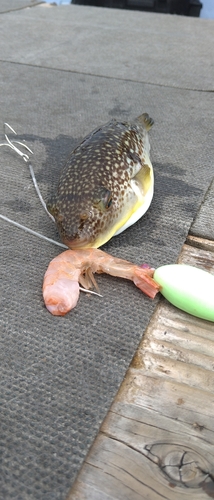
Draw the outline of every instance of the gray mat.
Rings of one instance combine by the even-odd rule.
[[[0,499],[45,500],[64,499],[124,376],[157,302],[147,298],[131,283],[106,276],[98,276],[98,282],[105,298],[81,296],[76,309],[64,318],[57,318],[50,315],[44,307],[41,290],[43,276],[50,259],[60,252],[56,247],[7,224],[0,220],[1,262],[1,307],[0,311],[2,404],[1,419],[3,458]],[[0,64],[1,76],[0,109],[1,122],[7,121],[17,130],[20,139],[25,138],[34,152],[33,163],[38,181],[45,199],[51,191],[67,154],[87,132],[112,117],[125,119],[146,111],[154,118],[155,124],[151,132],[152,156],[155,172],[155,196],[149,212],[134,226],[105,245],[105,249],[115,255],[138,263],[147,262],[155,266],[176,261],[191,223],[197,212],[213,177],[213,166],[210,152],[213,138],[212,121],[212,94],[158,86],[34,67],[5,62]],[[0,187],[1,213],[50,237],[58,238],[55,228],[43,211],[37,198],[25,163],[8,149],[0,148]]]
[[[204,90],[214,90],[213,41],[213,22],[209,20],[178,16],[163,15],[152,13],[100,8],[73,5],[60,7],[46,8],[40,6],[11,13],[2,17],[2,28],[3,54],[0,59],[27,64],[104,76],[167,86]],[[11,31],[15,42],[15,48],[11,51]]]
[[[207,239],[214,240],[214,222],[213,218],[214,208],[214,180],[209,188],[205,198],[200,209],[199,213],[191,226],[190,233],[195,236],[200,236]]]

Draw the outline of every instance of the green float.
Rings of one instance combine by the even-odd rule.
[[[161,294],[172,304],[182,310],[200,318],[214,322],[214,276],[208,272],[192,266],[180,264],[173,264],[162,266],[155,270],[153,278],[161,287]]]

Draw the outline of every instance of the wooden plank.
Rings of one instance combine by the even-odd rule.
[[[150,425],[145,426],[141,429],[137,424],[135,416],[126,418],[115,419],[118,425],[114,427],[115,421],[109,413],[110,422],[106,422],[108,432],[112,431],[110,436],[100,433],[83,467],[80,475],[73,488],[69,498],[76,499],[99,499],[108,498],[122,500],[127,499],[134,500],[147,499],[152,500],[167,499],[180,500],[184,498],[207,500],[207,490],[212,488],[213,456],[206,453],[210,445],[204,447],[201,443],[196,446],[195,442],[186,433],[179,436],[176,432],[162,431],[157,428],[150,417]],[[142,450],[139,449],[139,441],[141,444]],[[83,492],[80,493],[79,486]],[[115,432],[116,437],[112,438]]]
[[[137,500],[144,499],[157,500],[166,499],[170,500],[214,498],[214,324],[194,317],[177,309],[168,303],[165,299],[161,299],[151,320],[118,393],[69,495],[68,500],[86,499],[97,500]],[[196,248],[185,243],[178,262],[194,265],[208,270],[214,274],[214,244],[207,246],[206,241],[203,246]]]
[[[187,244],[192,246],[196,248],[207,250],[213,252],[214,250],[214,241],[198,237],[199,236],[188,235],[187,240]]]
[[[189,386],[178,382],[173,384],[171,380],[150,376],[131,368],[129,372],[128,383],[125,381],[118,394],[116,401],[117,403],[126,401],[127,404],[134,405],[142,408],[148,408],[152,411],[181,422],[186,422],[187,425],[192,427],[192,433],[200,438],[202,431],[208,442],[211,440],[214,426],[214,401],[212,397],[208,397],[207,392],[200,389],[189,390]]]
[[[202,247],[194,247],[187,244],[183,245],[182,251],[177,262],[193,265],[201,268],[214,274],[214,265],[213,260],[214,246],[214,242],[208,242],[210,240],[204,240],[204,244],[202,244],[201,239],[197,237],[197,243]],[[189,236],[188,241],[190,241],[189,238]]]

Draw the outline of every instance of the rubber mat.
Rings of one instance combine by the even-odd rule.
[[[200,212],[196,219],[193,223],[190,230],[191,234],[197,236],[199,235],[204,238],[214,240],[214,223],[213,219],[214,201],[214,180],[210,186],[206,194],[206,196],[201,207]]]
[[[52,317],[44,306],[41,289],[43,277],[49,261],[61,251],[55,246],[0,220],[1,257],[0,261],[1,283],[1,307],[0,311],[2,404],[1,411],[1,444],[3,451],[0,499],[56,500],[65,498],[119,386],[154,310],[158,299],[153,301],[147,298],[130,282],[103,275],[97,278],[103,298],[89,296],[82,294],[76,308],[64,318]],[[132,227],[106,244],[104,249],[116,256],[140,263],[146,262],[154,266],[176,261],[191,224],[203,200],[213,178],[213,166],[211,152],[213,137],[212,122],[213,114],[211,93],[180,89],[24,65],[2,61],[1,66],[0,100],[1,122],[7,121],[18,133],[18,140],[25,140],[34,152],[33,165],[42,194],[46,200],[53,189],[67,155],[84,135],[111,118],[126,119],[133,118],[145,111],[156,121],[150,133],[151,153],[155,174],[155,194],[151,207],[145,216]],[[0,148],[0,197],[2,214],[51,238],[59,239],[55,227],[45,213],[36,195],[27,166],[10,148]]]

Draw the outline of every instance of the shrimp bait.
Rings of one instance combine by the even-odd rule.
[[[93,273],[106,273],[114,276],[132,280],[136,286],[151,298],[154,298],[160,289],[160,287],[152,278],[154,269],[148,267],[144,268],[122,259],[114,257],[98,249],[90,248],[91,249],[68,250],[55,257],[50,263],[44,277],[43,288],[43,296],[46,307],[53,315],[63,316],[77,305],[80,290],[79,283],[83,286],[89,288],[96,284]]]

